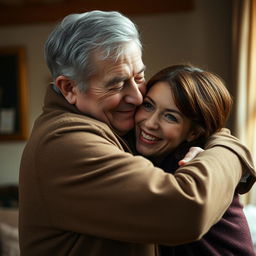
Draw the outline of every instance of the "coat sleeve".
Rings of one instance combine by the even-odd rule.
[[[43,208],[39,209],[47,214],[50,225],[58,229],[117,240],[142,243],[154,243],[174,245],[193,241],[200,238],[207,232],[209,228],[219,220],[231,202],[236,187],[245,168],[238,154],[229,148],[216,144],[203,152],[187,165],[178,169],[174,175],[166,173],[160,169],[153,166],[151,162],[140,156],[134,156],[122,150],[112,135],[105,135],[101,129],[91,127],[82,129],[73,127],[72,130],[64,129],[47,135],[34,150],[36,156],[30,165],[35,167],[37,174],[34,181],[40,190]],[[240,151],[244,151],[243,147],[237,145]]]
[[[243,194],[249,191],[255,182],[256,180],[256,174],[253,161],[252,156],[250,152],[246,146],[241,143],[236,137],[232,136],[229,130],[227,129],[222,129],[221,131],[211,136],[207,143],[206,148],[211,148],[217,146],[225,147],[237,155],[242,165],[243,169],[243,174],[241,179],[236,189],[239,194]]]

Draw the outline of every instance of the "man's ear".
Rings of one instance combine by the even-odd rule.
[[[55,85],[58,87],[62,94],[70,104],[75,104],[76,100],[77,93],[77,89],[75,81],[65,76],[61,75],[62,76],[58,76],[55,81]]]

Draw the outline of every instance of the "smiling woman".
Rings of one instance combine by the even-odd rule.
[[[149,80],[147,88],[148,89],[142,105],[136,114],[136,148],[139,153],[151,159],[154,163],[167,172],[174,173],[178,166],[178,162],[183,156],[187,149],[193,145],[203,147],[208,137],[223,128],[230,112],[232,103],[232,99],[223,82],[218,76],[214,74],[189,65],[179,65],[166,68],[160,71]],[[196,242],[174,247],[160,246],[160,256],[179,255],[243,255],[245,256],[254,255],[252,241],[247,223],[237,193],[235,193],[232,203],[218,223],[214,225],[202,239]],[[176,173],[179,175],[179,168]]]
[[[172,151],[181,143],[186,140],[190,141],[196,138],[197,134],[195,130],[192,126],[192,121],[181,112],[176,105],[169,84],[166,82],[159,82],[149,90],[142,105],[136,114],[136,134],[137,138],[136,143],[137,150],[143,155],[153,157],[159,161],[161,159],[168,153]]]
[[[157,157],[158,161],[181,146],[187,148],[195,144],[202,145],[209,136],[223,128],[231,110],[232,100],[230,95],[220,78],[212,73],[204,71],[192,66],[186,65],[178,65],[166,68],[159,72],[150,79],[147,85],[147,93],[143,103],[136,115],[136,143],[137,149],[141,154],[152,157]]]

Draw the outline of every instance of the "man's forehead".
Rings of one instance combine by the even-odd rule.
[[[140,73],[144,71],[145,70],[145,66],[142,60],[142,52],[140,48],[140,47],[133,43],[125,43],[124,48],[116,58],[116,55],[111,55],[110,54],[108,58],[104,58],[104,53],[101,51],[96,51],[92,54],[91,59],[93,64],[98,71],[99,72],[107,72],[107,73],[112,71],[121,72],[125,72],[126,68],[131,70],[135,73]]]
[[[96,57],[94,60],[97,75],[101,75],[109,77],[115,76],[119,77],[128,76],[135,76],[135,75],[143,73],[145,70],[145,66],[140,55],[138,55],[134,58],[129,58],[121,57],[117,60],[111,59],[101,60]]]

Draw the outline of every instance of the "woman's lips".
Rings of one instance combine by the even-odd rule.
[[[162,140],[158,137],[153,135],[146,132],[142,130],[140,132],[139,139],[143,142],[149,144],[154,144],[160,140]]]

